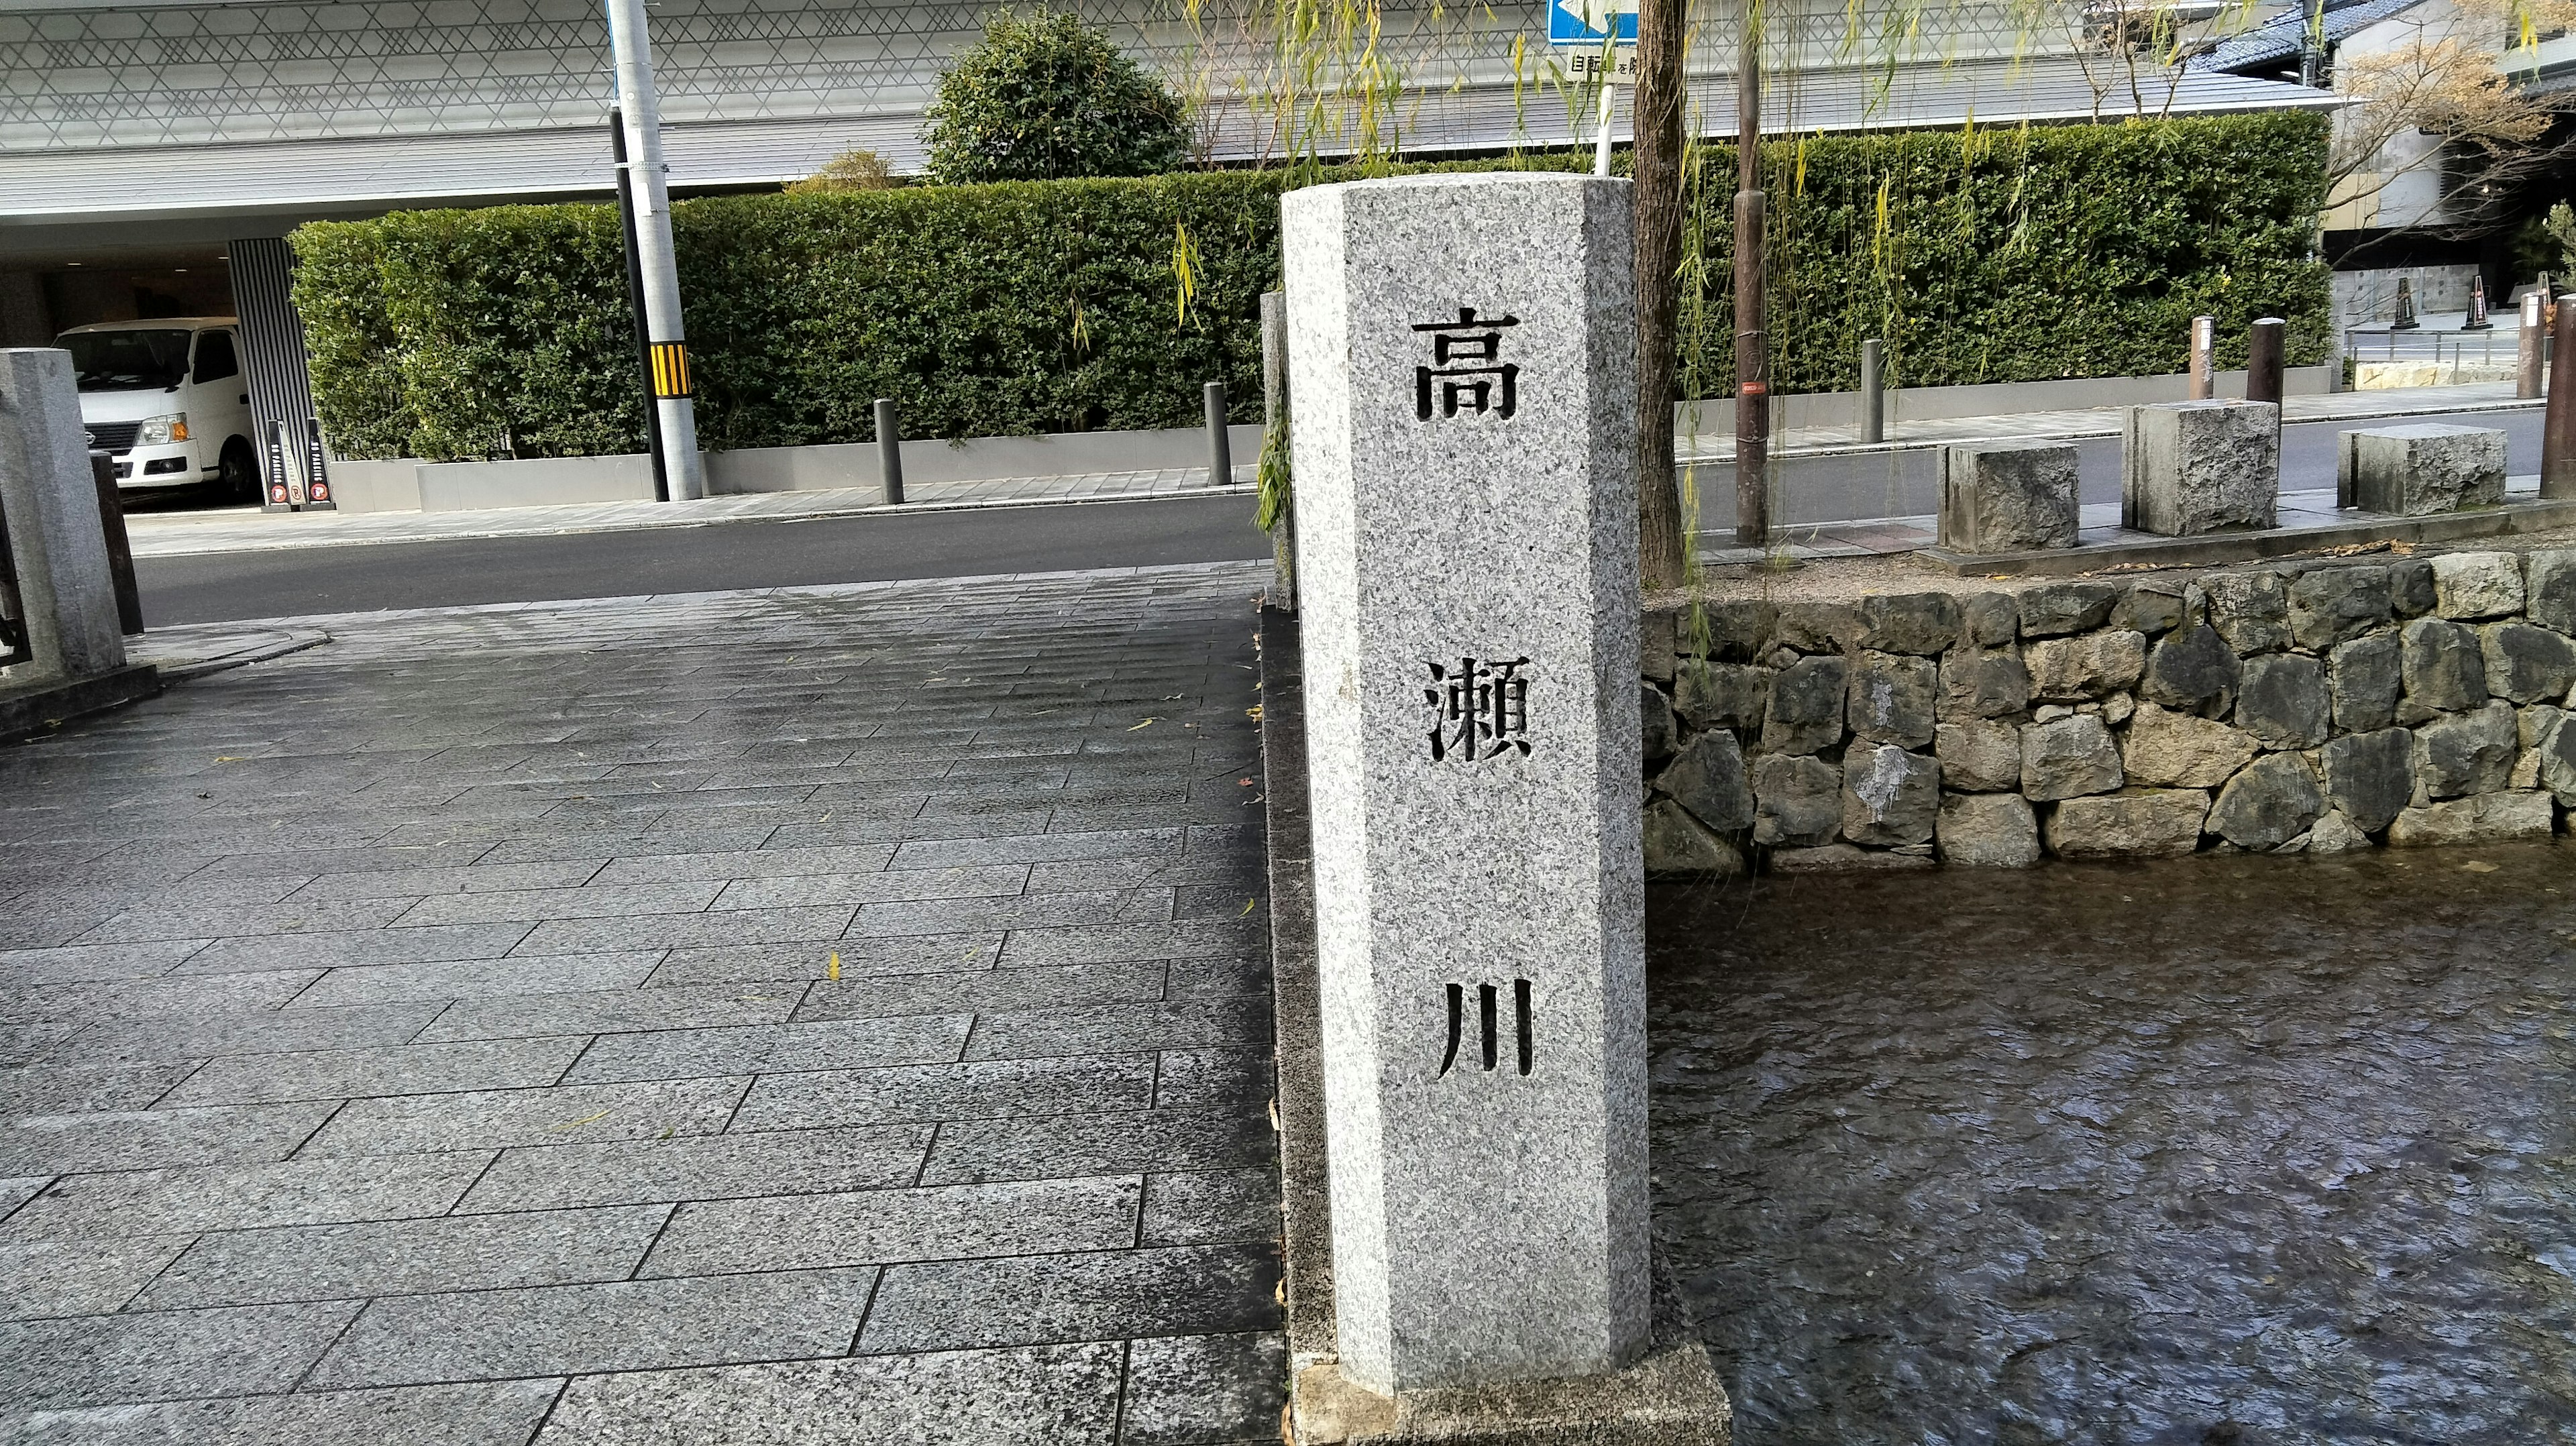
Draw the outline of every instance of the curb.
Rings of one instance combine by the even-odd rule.
[[[268,632],[259,640],[230,652],[193,660],[175,660],[154,664],[165,682],[184,682],[317,647],[332,640],[330,634],[318,628],[294,628]]]

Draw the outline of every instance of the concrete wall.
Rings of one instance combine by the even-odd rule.
[[[1888,396],[1886,414],[1891,423],[2051,411],[2107,408],[2187,400],[2189,378],[2183,374],[2144,377],[2090,378],[1895,390]],[[1775,400],[1774,430],[1858,425],[1860,392],[1783,395]],[[1677,406],[1677,434],[1685,439],[1727,437],[1733,434],[1733,398],[1718,398]],[[2335,368],[2320,366],[2287,369],[2283,383],[2289,395],[2323,394],[2334,390]],[[2243,397],[2245,372],[2221,372],[2215,381],[2219,397]]]

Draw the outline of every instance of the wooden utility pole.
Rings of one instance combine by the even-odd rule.
[[[1682,193],[1684,0],[1638,0],[1637,88],[1632,102],[1638,405],[1636,418],[1641,583],[1649,592],[1683,584],[1687,546],[1674,459],[1678,289],[1683,229]]]
[[[1738,188],[1734,200],[1734,234],[1737,545],[1758,548],[1768,543],[1769,431],[1767,341],[1763,289],[1763,269],[1766,199],[1760,180],[1761,77],[1759,0],[1741,0],[1738,73]]]

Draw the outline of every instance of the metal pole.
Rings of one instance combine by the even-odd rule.
[[[1203,385],[1203,405],[1209,457],[1209,485],[1215,487],[1232,486],[1233,473],[1227,415],[1227,389],[1222,381],[1210,381]]]
[[[2532,399],[2542,395],[2542,358],[2544,343],[2544,295],[2537,288],[2521,297],[2517,346],[2517,398]]]
[[[2189,400],[2208,400],[2214,396],[2214,318],[2210,316],[2197,316],[2191,322],[2188,394]]]
[[[1739,188],[1734,201],[1734,257],[1735,305],[1737,546],[1764,547],[1769,539],[1769,434],[1767,342],[1763,286],[1765,201],[1759,170],[1761,68],[1757,0],[1742,0],[1738,68],[1738,132]]]
[[[2245,399],[2251,401],[2282,403],[2285,386],[2285,320],[2278,318],[2260,318],[2252,323],[2249,338],[2248,366]]]
[[[630,179],[628,174],[625,135],[621,114],[612,108],[609,122],[615,166],[618,204],[627,275],[628,294],[635,332],[637,364],[645,389],[645,413],[648,451],[651,455],[657,502],[670,500],[660,418],[653,385],[652,352]]]
[[[1882,341],[1876,337],[1862,341],[1860,357],[1860,440],[1866,443],[1880,443],[1885,441]]]
[[[873,403],[883,502],[891,506],[905,502],[900,430],[896,402],[892,398],[877,398]]]
[[[668,490],[673,500],[693,500],[706,496],[706,478],[695,426],[658,109],[651,66],[644,0],[607,0],[619,107],[625,128],[638,255],[647,317],[655,395]]]
[[[2551,364],[2548,369],[2540,495],[2547,499],[2576,498],[2576,306],[2562,301],[2556,307]]]

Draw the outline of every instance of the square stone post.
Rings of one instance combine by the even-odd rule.
[[[125,668],[126,658],[114,585],[69,352],[47,348],[0,349],[0,517],[5,517],[32,656],[29,670],[38,676],[74,679],[95,677]]]
[[[1951,444],[1941,452],[1938,546],[1969,555],[2074,547],[2078,544],[2080,523],[2078,449],[2068,444],[2028,441]]]
[[[2505,499],[2506,432],[2429,422],[2349,431],[2340,434],[2338,492],[2344,504],[2381,514],[2414,517],[2501,505]]]
[[[2227,531],[2268,529],[2276,525],[2279,481],[2279,409],[2276,403],[2213,400],[2132,407],[2124,425],[2122,526],[2166,536],[2194,536]]]
[[[1386,1394],[1618,1371],[1649,1346],[1649,1232],[1646,1157],[1632,219],[1627,181],[1546,173],[1376,179],[1293,191],[1283,199],[1295,474],[1339,1371],[1361,1388]]]

